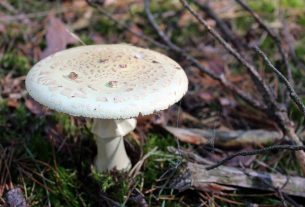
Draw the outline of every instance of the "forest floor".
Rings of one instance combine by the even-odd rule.
[[[245,180],[234,173],[224,180],[218,173],[214,180],[202,180],[201,186],[194,183],[180,184],[188,179],[183,176],[189,176],[190,162],[208,166],[234,153],[259,149],[277,144],[291,144],[278,127],[278,123],[267,114],[248,104],[225,86],[198,69],[189,59],[175,50],[160,48],[150,39],[166,44],[152,26],[147,17],[142,0],[112,0],[96,1],[90,5],[84,0],[62,1],[2,0],[0,4],[0,206],[8,206],[12,203],[8,195],[23,196],[29,206],[196,206],[300,206],[305,203],[305,193],[299,193],[293,189],[285,189],[285,182],[281,187],[270,183],[263,185],[245,172]],[[139,165],[131,173],[123,172],[96,173],[92,165],[97,150],[90,130],[93,120],[74,117],[47,109],[31,99],[26,90],[24,82],[26,74],[35,63],[58,50],[86,44],[108,44],[121,42],[146,47],[166,54],[178,62],[185,70],[190,81],[188,93],[179,103],[167,110],[153,115],[139,118],[136,130],[125,138],[127,151],[134,165]],[[286,95],[286,87],[251,48],[244,46],[259,45],[275,66],[284,71],[283,61],[275,42],[250,14],[233,0],[219,0],[211,1],[207,8],[204,0],[197,0],[198,4],[191,4],[192,8],[206,20],[210,27],[216,30],[251,62],[258,68],[258,72],[273,90],[277,101],[285,104],[289,117],[293,122],[296,133],[301,141],[305,141],[304,117],[297,107]],[[178,45],[190,54],[203,66],[208,68],[217,75],[222,75],[236,86],[251,95],[254,100],[261,100],[260,91],[255,88],[249,75],[241,64],[234,59],[184,7],[178,0],[153,0],[149,8],[157,24],[174,45]],[[295,89],[304,102],[305,96],[305,0],[247,0],[248,4],[280,39],[282,47],[287,51],[289,64]],[[288,180],[304,182],[301,168],[293,151],[289,150],[275,150],[236,158],[224,163],[229,173],[237,169],[284,175]],[[222,34],[221,25],[231,32]],[[213,172],[217,173],[223,168],[215,168]],[[196,174],[200,173],[194,168],[191,173]],[[22,189],[16,193],[13,189]],[[221,23],[217,23],[218,17]]]

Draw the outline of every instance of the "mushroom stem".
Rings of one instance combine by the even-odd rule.
[[[131,168],[131,164],[130,160],[127,155],[124,144],[123,136],[134,130],[136,123],[135,119],[118,120],[106,119],[94,119],[92,131],[95,140],[97,145],[97,155],[95,159],[95,166],[97,171],[101,172],[114,169],[115,168],[118,170],[128,170]]]

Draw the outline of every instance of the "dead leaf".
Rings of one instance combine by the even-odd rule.
[[[129,42],[136,45],[137,43],[138,45],[141,40],[139,37],[134,35],[130,33],[128,33],[126,34],[128,39],[129,39]],[[135,32],[140,34],[144,32],[136,25],[134,24],[130,26],[130,29]]]
[[[67,45],[77,43],[78,41],[67,28],[62,21],[58,18],[56,18],[53,12],[50,12],[50,13],[48,17],[48,24],[46,30],[47,30],[46,35],[47,47],[42,53],[40,59],[44,58],[56,52],[66,49]]]
[[[198,94],[201,99],[205,102],[207,103],[211,103],[215,98],[211,93],[207,92],[199,92]]]
[[[166,130],[175,136],[180,140],[187,143],[194,144],[207,144],[209,143],[216,146],[226,147],[230,148],[235,147],[241,147],[258,146],[278,141],[282,139],[282,134],[276,131],[260,130],[231,130],[227,131],[216,129],[207,129],[185,128],[178,128],[167,126],[163,126]]]
[[[0,84],[2,88],[2,95],[13,99],[20,99],[24,93],[24,90],[23,83],[25,79],[25,76],[21,76],[16,78],[13,77],[13,72],[9,72],[1,81],[0,79]]]
[[[25,104],[26,108],[34,114],[37,115],[41,115],[45,114],[45,112],[42,105],[41,105],[35,101],[31,98],[27,98],[29,99],[26,99]]]
[[[5,31],[6,29],[4,25],[2,24],[0,24],[0,33],[6,32]]]
[[[18,108],[20,104],[17,99],[9,98],[7,100],[7,106],[13,108]]]
[[[226,71],[225,65],[222,60],[221,61],[218,57],[218,59],[211,60],[208,62],[208,66],[210,69],[211,70],[217,74],[217,75],[224,74]]]
[[[117,2],[117,0],[105,0],[104,3],[105,6],[109,6],[110,5],[118,3]]]
[[[176,137],[183,142],[184,142],[197,145],[204,144],[208,143],[207,142],[207,140],[202,138],[201,136],[192,132],[191,131],[180,128],[176,128],[167,126],[164,126],[164,128]]]

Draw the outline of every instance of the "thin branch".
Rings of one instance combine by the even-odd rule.
[[[209,26],[209,24],[190,7],[186,0],[180,0],[180,1],[189,12],[205,27],[208,31],[220,44],[224,46],[227,51],[237,59],[240,63],[246,67],[252,78],[257,85],[258,86],[262,89],[263,94],[264,98],[265,96],[269,98],[274,96],[271,91],[269,87],[265,84],[260,76],[254,67],[243,58],[234,48],[221,37],[219,33]]]
[[[155,45],[158,47],[168,50],[169,49],[168,46],[165,45],[157,41],[150,37],[145,35],[142,33],[137,32],[132,30],[130,26],[130,25],[127,24],[123,22],[118,21],[117,19],[113,18],[111,14],[109,13],[98,4],[96,3],[92,0],[86,0],[88,4],[96,9],[102,14],[108,18],[110,20],[117,24],[121,29],[125,29],[126,30],[132,34]]]
[[[293,82],[293,80],[291,72],[291,68],[289,65],[287,54],[284,50],[280,39],[267,25],[259,16],[259,15],[254,12],[243,0],[235,0],[239,5],[247,11],[249,12],[249,13],[256,21],[267,33],[275,42],[278,49],[280,53],[286,69],[288,79],[292,84]]]
[[[293,87],[289,81],[286,78],[271,62],[262,50],[256,46],[254,48],[258,54],[262,57],[269,68],[278,76],[280,80],[284,82],[284,83],[287,87],[288,91],[290,92],[290,96],[295,103],[303,114],[305,118],[305,106],[302,102],[302,101],[295,91]]]
[[[208,31],[229,53],[233,56],[246,68],[252,79],[258,91],[262,93],[261,95],[266,105],[268,110],[264,111],[267,113],[278,123],[282,130],[286,132],[287,128],[286,126],[289,119],[288,118],[285,109],[280,106],[276,101],[274,93],[261,77],[254,66],[250,63],[228,43],[221,37],[219,33],[209,26],[207,22],[193,10],[186,0],[179,0],[184,6]]]
[[[170,49],[176,53],[183,56],[201,71],[209,76],[214,79],[220,81],[221,84],[238,96],[247,103],[254,107],[254,108],[265,111],[267,107],[258,100],[235,85],[228,81],[224,75],[218,75],[216,74],[208,68],[204,66],[194,57],[186,51],[172,42],[168,36],[161,30],[155,21],[153,16],[150,10],[150,0],[144,0],[144,8],[149,22],[152,26],[155,31],[159,36],[164,43],[169,46]]]
[[[267,105],[267,109],[265,111],[278,125],[281,129],[293,142],[293,144],[303,146],[303,144],[299,138],[295,133],[295,130],[291,121],[288,116],[287,108],[277,102],[275,98],[274,93],[257,72],[256,68],[245,59],[234,49],[214,30],[208,25],[206,21],[193,10],[187,2],[186,0],[179,0],[185,7],[201,24],[205,26],[209,33],[225,47],[229,53],[235,57],[247,70],[251,77],[257,89],[261,94],[265,104]],[[301,169],[303,174],[305,175],[305,151],[296,151],[295,153]]]
[[[205,170],[211,170],[216,168],[222,165],[232,159],[238,156],[247,156],[260,154],[275,150],[287,150],[296,151],[305,150],[305,146],[286,145],[274,145],[276,146],[272,146],[261,149],[250,151],[242,152],[238,152],[231,155],[219,161],[215,164],[205,168],[207,169]]]

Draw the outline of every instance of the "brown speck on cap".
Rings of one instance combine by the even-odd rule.
[[[108,82],[107,82],[106,86],[112,88],[114,88],[118,86],[118,81],[110,81]]]
[[[108,59],[99,59],[99,63],[104,63],[108,61]]]
[[[78,74],[74,72],[70,72],[68,76],[68,78],[72,80],[76,80],[78,78]]]
[[[119,67],[122,68],[126,68],[127,66],[127,64],[120,64]]]

